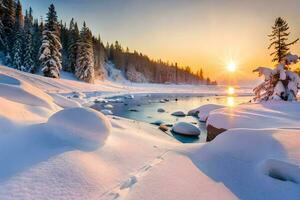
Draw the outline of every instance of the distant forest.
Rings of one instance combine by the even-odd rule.
[[[10,0],[2,0],[0,3],[0,48],[4,64],[22,71],[33,73],[38,73],[42,72],[44,76],[55,78],[59,78],[61,70],[74,73],[77,78],[86,82],[93,83],[95,79],[104,79],[105,66],[108,62],[114,64],[117,69],[121,70],[126,78],[131,81],[136,82],[165,83],[173,83],[180,84],[184,83],[193,84],[218,84],[204,76],[203,70],[194,71],[188,66],[184,67],[174,63],[165,62],[161,60],[154,60],[143,54],[137,51],[131,52],[128,47],[124,49],[118,41],[111,44],[107,43],[104,45],[99,35],[95,37],[84,22],[81,29],[73,18],[68,24],[58,20],[54,5],[50,5],[45,21],[33,18],[33,10],[30,8],[23,13],[23,10],[20,1]]]

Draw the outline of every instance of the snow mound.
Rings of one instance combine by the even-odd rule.
[[[111,129],[111,124],[109,120],[101,113],[87,108],[71,108],[60,111],[50,117],[47,124],[52,130],[54,135],[74,147],[79,149],[90,150],[97,149],[105,143],[106,139],[110,133]]]
[[[8,75],[0,74],[0,86],[1,96],[6,99],[16,102],[32,106],[37,106],[46,108],[52,110],[59,110],[59,107],[53,103],[53,98],[44,92],[39,89],[35,87]]]
[[[54,100],[55,103],[60,106],[64,108],[68,108],[81,107],[81,104],[71,99],[70,99],[58,94],[49,94]]]
[[[192,124],[185,122],[181,122],[177,123],[173,126],[172,131],[178,134],[180,134],[190,136],[199,136],[201,132],[200,132],[199,128],[198,128]]]
[[[207,119],[209,115],[209,113],[215,110],[222,108],[226,107],[225,106],[214,104],[207,104],[202,106],[201,106],[193,110],[190,110],[188,113],[188,115],[194,116],[198,116],[199,120],[203,122],[205,122]]]

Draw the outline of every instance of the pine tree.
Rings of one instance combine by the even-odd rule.
[[[5,42],[4,26],[2,22],[3,12],[4,10],[3,3],[1,0],[0,5],[0,51],[4,50],[5,44],[5,43],[4,40]]]
[[[80,34],[80,39],[78,43],[77,56],[77,63],[75,71],[75,74],[77,78],[84,81],[89,83],[93,83],[94,81],[94,58],[92,42],[92,34],[91,32],[86,25],[85,21],[84,23]]]
[[[73,72],[75,72],[76,61],[77,55],[77,50],[78,46],[77,43],[80,37],[80,35],[77,23],[75,23],[73,17],[71,21],[70,20],[69,31],[69,38],[67,46],[68,50],[68,66],[66,67],[66,71]]]
[[[6,58],[5,62],[7,65],[11,65],[12,63],[11,57],[12,51],[12,47],[14,46],[14,42],[15,33],[14,35],[15,17],[15,4],[14,0],[2,0],[3,10],[2,21],[4,28],[4,42]]]
[[[51,4],[49,8],[49,10],[47,14],[47,20],[45,25],[45,29],[43,32],[42,44],[40,50],[40,60],[43,68],[42,69],[44,76],[49,77],[55,78],[59,78],[60,76],[60,70],[62,69],[61,60],[61,54],[60,52],[62,48],[60,41],[59,32],[59,26],[56,13],[55,8],[53,4]]]
[[[39,60],[39,56],[40,48],[42,43],[41,38],[42,40],[42,33],[44,29],[43,26],[43,22],[41,21],[40,25],[38,19],[34,20],[32,30],[32,36],[33,50],[33,54],[34,68],[32,73],[35,73],[40,71],[40,65],[41,65]]]
[[[289,46],[290,46],[296,43],[299,39],[297,39],[292,42],[288,43],[288,37],[290,34],[290,32],[288,32],[289,28],[288,23],[283,19],[279,17],[275,21],[274,27],[273,25],[272,29],[273,29],[271,34],[269,35],[271,43],[268,48],[269,49],[273,47],[276,50],[269,55],[274,56],[272,62],[276,62],[281,63],[285,57],[289,52]]]
[[[14,40],[14,45],[12,50],[13,60],[13,67],[17,68],[16,69],[24,71],[23,62],[23,50],[22,45],[24,40],[23,35],[24,37],[23,26],[23,22],[22,7],[20,1],[18,1],[17,4],[16,9],[16,13],[15,15],[16,17],[14,29],[15,35],[16,33]]]
[[[24,26],[25,39],[24,42],[24,68],[23,70],[27,72],[34,73],[35,69],[34,62],[34,60],[33,37],[32,33],[33,29],[33,24],[32,9],[30,8],[29,12],[26,11]]]

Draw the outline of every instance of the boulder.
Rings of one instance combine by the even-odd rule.
[[[161,124],[159,127],[160,130],[164,132],[166,132],[170,129],[165,125]]]
[[[184,117],[187,115],[185,113],[181,111],[178,111],[171,114],[171,115],[179,117]]]
[[[114,106],[110,104],[106,104],[105,106],[104,104],[104,108],[109,109],[113,109],[114,107]]]
[[[199,128],[192,124],[185,122],[180,122],[176,123],[173,127],[172,130],[174,133],[188,136],[199,136],[201,132]]]
[[[113,112],[112,111],[107,109],[103,109],[102,111],[101,109],[101,113],[103,113],[105,115],[113,115]]]
[[[159,126],[162,124],[163,124],[165,123],[161,120],[158,120],[151,123],[151,124]]]
[[[211,141],[220,134],[226,131],[226,129],[221,128],[217,128],[209,124],[207,126],[207,137],[206,141],[209,142]]]
[[[166,112],[165,111],[163,108],[159,108],[157,111],[157,112],[162,113]]]

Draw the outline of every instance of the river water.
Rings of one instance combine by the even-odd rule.
[[[171,114],[176,111],[182,111],[186,113],[190,110],[194,109],[202,105],[209,104],[217,104],[232,107],[240,104],[249,102],[252,98],[251,96],[206,96],[186,95],[176,96],[172,95],[164,96],[158,94],[154,95],[140,95],[136,96],[132,99],[121,97],[115,97],[108,99],[109,103],[97,103],[92,107],[100,111],[105,109],[105,105],[110,104],[114,107],[110,109],[113,113],[116,116],[144,122],[148,123],[152,123],[158,120],[164,121],[164,124],[172,125],[177,122],[182,122],[180,121],[188,122],[194,124],[199,127],[201,131],[201,135],[198,137],[188,137],[175,134],[169,131],[166,133],[183,143],[205,142],[207,136],[205,123],[197,121],[199,120],[192,116],[180,117],[172,116]],[[164,114],[157,111],[161,108],[165,110]],[[162,100],[164,99],[168,100],[165,102]],[[118,100],[115,102],[113,101]]]

